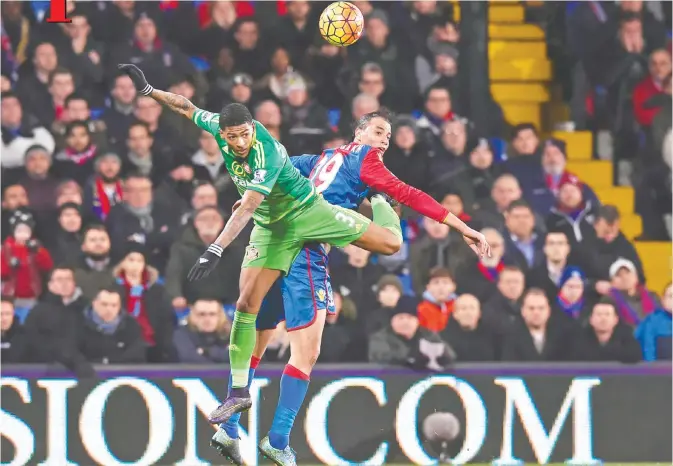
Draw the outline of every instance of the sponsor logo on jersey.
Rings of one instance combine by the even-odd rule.
[[[256,259],[259,258],[259,251],[256,247],[252,246],[248,246],[246,249],[246,255],[245,257],[247,261],[251,261]]]
[[[244,167],[240,163],[236,162],[232,162],[232,171],[233,171],[235,175],[240,177],[244,175],[246,171]]]
[[[207,112],[203,112],[201,115],[201,119],[204,123],[208,123],[209,122],[214,118],[215,114]]]
[[[248,182],[246,179],[239,177],[241,176],[232,175],[231,177],[235,184],[240,187],[245,188],[247,187]]]
[[[255,170],[254,174],[253,183],[258,184],[264,183],[267,172],[268,171],[261,169],[257,169],[259,170]]]

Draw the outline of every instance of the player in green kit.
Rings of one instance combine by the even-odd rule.
[[[313,185],[291,163],[284,147],[270,135],[263,125],[253,120],[247,108],[240,104],[229,104],[218,114],[199,109],[183,96],[154,89],[137,66],[130,64],[120,64],[118,68],[129,75],[140,94],[150,96],[173,111],[191,119],[196,125],[212,134],[218,142],[226,167],[242,197],[240,205],[232,215],[216,241],[210,245],[189,273],[189,280],[197,280],[206,276],[215,268],[223,252],[239,234],[252,217],[255,223],[243,262],[239,284],[240,292],[231,333],[230,354],[232,386],[227,398],[209,417],[210,422],[217,424],[224,422],[233,414],[248,409],[252,404],[247,388],[249,366],[256,339],[255,320],[263,299],[280,274],[286,274],[305,242],[322,242],[341,247],[351,243],[376,253],[391,255],[400,249],[402,237],[398,216],[386,202],[373,203],[373,221],[353,211],[329,204],[317,194]]]

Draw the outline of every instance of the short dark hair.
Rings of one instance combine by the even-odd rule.
[[[434,279],[439,278],[448,278],[455,283],[455,279],[451,273],[447,268],[441,267],[435,267],[430,270],[428,279],[428,283]]]
[[[75,272],[75,268],[73,266],[66,264],[60,264],[58,265],[57,265],[50,271],[49,275],[49,279],[51,279],[56,271],[60,271],[58,270],[65,271],[63,270],[68,271],[72,273],[74,279]]]
[[[522,269],[516,266],[512,265],[508,265],[504,266],[499,275],[498,278],[502,277],[503,273],[506,272],[518,273],[522,274],[525,279],[525,275]]]
[[[522,131],[527,130],[531,130],[538,137],[538,133],[537,129],[533,123],[522,123],[517,125],[512,128],[511,137],[511,139],[515,139],[519,134]]]
[[[548,305],[549,305],[549,300],[547,295],[544,290],[540,288],[534,287],[528,289],[524,292],[521,301],[523,304],[529,296],[540,296],[544,297]]]
[[[610,298],[608,297],[602,297],[596,302],[592,308],[592,312],[595,307],[599,305],[607,305],[612,307],[616,314],[617,314],[617,310],[615,302]]]
[[[550,229],[552,230],[548,230],[545,235],[545,242],[546,242],[550,235],[556,234],[563,235],[565,239],[569,242],[568,237],[568,236],[565,231],[563,231],[559,229]]]
[[[355,123],[354,127],[354,131],[361,130],[367,127],[370,122],[375,118],[381,118],[390,124],[392,124],[393,113],[387,109],[382,107],[378,110],[373,112],[367,113],[360,117]]]
[[[120,302],[121,300],[121,294],[122,294],[121,290],[118,286],[112,285],[108,285],[99,289],[96,293],[94,299],[98,298],[102,292],[105,292],[119,295],[120,297]]]
[[[147,180],[151,183],[152,181],[150,177],[136,170],[133,170],[125,176],[124,181],[127,181],[131,179],[142,179]]]
[[[599,207],[596,217],[596,220],[604,220],[607,224],[612,225],[620,219],[620,215],[619,211],[617,207],[613,205],[606,204]]]
[[[533,213],[533,209],[531,207],[528,202],[523,199],[518,199],[513,201],[512,201],[506,209],[507,213],[511,213],[514,209],[519,208],[524,208],[528,209],[531,213]]]
[[[14,298],[10,296],[5,295],[1,295],[0,297],[0,301],[10,303],[13,307],[14,305]]]
[[[80,127],[84,128],[86,130],[87,134],[90,134],[90,130],[88,125],[86,121],[81,120],[77,120],[71,122],[67,124],[65,133],[68,137],[72,132],[75,128]]]
[[[136,119],[130,123],[127,135],[130,133],[130,129],[134,127],[140,126],[144,128],[147,132],[148,135],[151,136],[151,131],[149,126],[146,122]]]
[[[4,100],[5,99],[14,98],[19,99],[18,95],[13,91],[11,90],[7,90],[9,91],[5,91],[0,94],[0,99]]]
[[[68,69],[64,67],[57,67],[55,70],[50,73],[48,80],[48,84],[50,87],[53,83],[54,78],[59,75],[70,75],[74,80],[74,76],[72,72]]]
[[[86,227],[82,236],[82,241],[84,242],[88,234],[92,231],[97,231],[104,232],[109,235],[104,225],[99,223],[95,223]]]
[[[66,98],[64,102],[66,108],[68,106],[70,102],[77,100],[82,100],[86,102],[89,107],[89,103],[87,97],[83,94],[79,92],[76,91],[72,93],[67,97]]]
[[[219,117],[219,127],[223,130],[228,127],[246,124],[253,124],[253,117],[249,110],[245,105],[238,103],[232,103],[225,106],[221,111]]]

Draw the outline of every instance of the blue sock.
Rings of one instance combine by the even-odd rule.
[[[239,424],[240,418],[242,413],[236,413],[226,422],[219,425],[226,432],[228,436],[234,439],[239,438]],[[249,389],[253,380],[255,371],[261,359],[252,356],[249,372],[247,388]],[[228,386],[228,392],[232,389],[232,377],[230,372]]]
[[[293,366],[288,364],[285,368],[280,383],[280,394],[271,429],[269,435],[269,440],[272,447],[281,450],[285,449],[289,444],[290,434],[297,414],[304,400],[309,384],[309,376],[305,374]]]

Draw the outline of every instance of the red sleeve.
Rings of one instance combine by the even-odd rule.
[[[384,166],[381,157],[382,153],[380,149],[371,149],[364,158],[362,163],[360,175],[362,181],[375,190],[385,194],[421,214],[438,222],[443,223],[449,214],[448,210],[442,206],[430,196],[423,192],[401,181]]]
[[[40,247],[37,252],[35,257],[37,266],[42,272],[46,272],[50,271],[53,267],[53,262],[48,250],[43,247]]]

